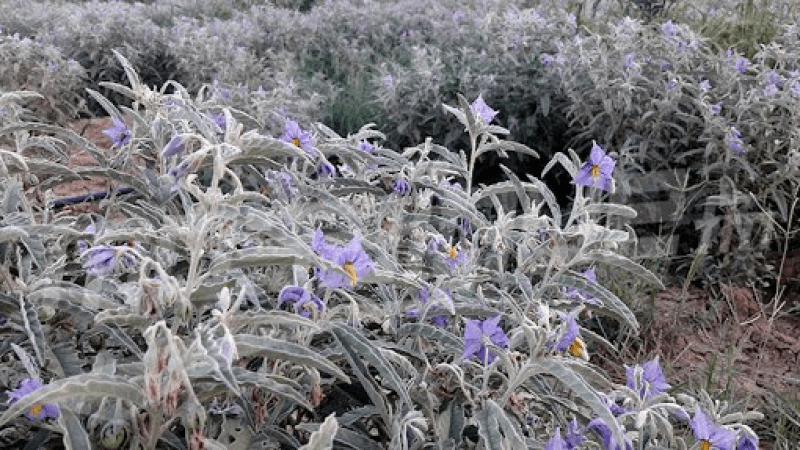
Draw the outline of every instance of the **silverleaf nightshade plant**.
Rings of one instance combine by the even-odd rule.
[[[588,267],[617,268],[658,288],[658,278],[614,249],[631,238],[609,222],[597,220],[589,208],[608,213],[623,210],[582,197],[569,214],[562,214],[547,186],[535,177],[510,179],[486,187],[471,183],[475,162],[430,140],[396,152],[380,133],[366,126],[345,138],[321,124],[314,124],[318,151],[342,157],[352,169],[348,177],[318,179],[315,162],[301,148],[280,140],[286,117],[276,110],[246,121],[233,105],[225,105],[226,131],[222,136],[204,113],[222,109],[212,98],[190,95],[179,83],[172,83],[171,103],[139,78],[128,60],[117,54],[130,86],[108,85],[133,97],[125,117],[136,124],[137,136],[109,160],[89,142],[71,139],[97,158],[95,167],[57,168],[101,175],[116,184],[135,188],[136,195],[118,195],[96,205],[100,213],[54,212],[23,193],[25,171],[10,163],[0,185],[6,209],[31,232],[3,242],[0,263],[16,284],[30,288],[21,296],[0,285],[0,306],[8,321],[1,331],[28,348],[34,356],[10,355],[2,362],[9,373],[39,367],[50,384],[32,393],[42,405],[58,402],[65,426],[51,429],[50,446],[81,438],[87,414],[102,405],[119,405],[113,414],[94,415],[87,433],[91,442],[149,448],[177,443],[191,449],[257,444],[301,446],[335,434],[313,418],[332,415],[342,445],[356,448],[435,447],[475,430],[493,446],[529,447],[566,428],[566,445],[649,445],[665,434],[663,422],[647,417],[646,428],[637,427],[630,414],[612,415],[599,386],[617,386],[598,368],[567,353],[577,338],[572,335],[566,351],[554,352],[552,346],[567,333],[564,279]],[[508,133],[494,120],[484,125],[463,96],[454,110],[475,140],[474,153],[533,152],[526,147],[500,138]],[[602,303],[592,310],[637,330],[636,316],[616,295],[598,287],[592,291]],[[30,441],[39,426],[25,419],[25,395],[0,415],[0,428],[13,422],[14,442]],[[157,158],[179,129],[194,151],[177,162]],[[475,206],[480,202],[491,203],[498,194],[517,197],[521,209],[490,215]],[[181,183],[171,197],[163,198],[149,182],[173,168]],[[413,188],[410,195],[397,196],[383,184],[401,173]],[[72,251],[89,223],[99,230],[82,255]],[[701,401],[656,396],[651,399],[678,409]],[[29,125],[16,133],[68,135],[64,130]],[[154,164],[113,164],[129,151]],[[580,164],[561,155],[556,159],[574,179]],[[14,160],[31,161],[18,140],[10,143]],[[588,431],[587,418],[607,424],[600,435]],[[424,311],[425,321],[407,315],[408,302]],[[44,177],[55,166],[28,165],[32,173]],[[448,262],[463,255],[470,262],[451,272]],[[128,270],[107,270],[124,264],[127,253],[136,257]],[[5,234],[16,230],[4,214],[0,221]],[[375,143],[372,154],[358,148],[365,140]],[[433,192],[440,197],[436,206],[425,201]],[[235,419],[217,412],[241,410]],[[95,266],[104,276],[85,276]],[[433,289],[423,304],[421,288]],[[473,234],[460,232],[466,219]]]

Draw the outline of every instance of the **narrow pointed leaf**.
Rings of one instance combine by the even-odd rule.
[[[235,335],[234,337],[240,357],[260,356],[294,362],[299,365],[313,367],[330,374],[345,382],[350,381],[348,376],[334,364],[321,355],[301,345],[264,336],[242,335]]]

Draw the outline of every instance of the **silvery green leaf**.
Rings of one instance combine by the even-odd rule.
[[[463,124],[468,130],[470,127],[466,114],[463,111],[445,104],[442,104],[445,111],[455,115],[459,122]]]
[[[298,314],[286,311],[279,310],[257,311],[248,310],[237,313],[229,318],[229,326],[232,331],[254,325],[267,325],[275,327],[305,327],[309,328],[313,331],[319,330],[319,325],[315,322]]]
[[[20,241],[39,268],[44,268],[46,259],[44,246],[39,235],[30,233],[21,227],[11,226],[0,227],[0,243]]]
[[[79,167],[74,171],[83,177],[105,177],[133,187],[135,190],[144,195],[148,195],[150,191],[149,186],[142,180],[140,178],[112,168]]]
[[[83,368],[84,363],[78,356],[77,350],[72,342],[67,341],[63,342],[59,342],[51,345],[51,349],[56,359],[56,363],[60,366],[61,371],[65,377],[75,376],[84,373]]]
[[[222,290],[226,288],[229,289],[233,289],[237,280],[229,280],[213,283],[208,282],[199,284],[190,294],[190,300],[195,303],[209,303],[217,301]]]
[[[10,345],[20,362],[28,373],[30,378],[40,378],[39,370],[37,365],[33,359],[23,348],[16,344],[12,342]]]
[[[148,221],[153,227],[158,228],[162,227],[163,221],[164,211],[156,209],[154,206],[140,199],[137,199],[135,204],[128,202],[117,202],[115,205],[129,217],[141,217]],[[165,198],[159,199],[157,198],[153,198],[160,204],[167,200]],[[154,192],[154,197],[157,197],[158,192]]]
[[[4,425],[36,404],[55,403],[75,398],[88,399],[107,397],[120,398],[141,407],[146,403],[141,387],[132,383],[123,377],[97,374],[83,374],[77,376],[53,381],[40,389],[24,396],[16,402],[12,404],[0,418],[0,426]]]
[[[609,216],[618,216],[633,219],[637,217],[637,213],[635,209],[624,205],[609,203],[590,203],[584,207],[584,211],[590,214],[596,213],[599,214],[605,214]]]
[[[596,308],[592,305],[587,303],[586,306],[601,313],[611,315],[619,320],[624,322],[633,330],[638,330],[638,322],[630,308],[615,295],[600,284],[593,283],[584,277],[579,277],[566,274],[562,274],[554,281],[559,286],[573,287],[594,296],[603,302],[603,308]]]
[[[335,435],[334,440],[335,443],[348,449],[356,450],[371,449],[375,449],[380,448],[380,444],[365,434],[359,433],[343,427],[339,427]],[[313,432],[319,429],[319,424],[303,423],[296,426],[299,429],[308,432]]]
[[[603,400],[598,395],[596,389],[587,383],[582,377],[571,370],[562,363],[562,357],[556,356],[547,356],[528,361],[513,377],[509,379],[508,384],[499,404],[505,405],[518,388],[532,378],[542,374],[550,375],[571,391],[591,408],[594,413],[611,426],[618,423]],[[619,426],[611,427],[613,438],[619,445],[624,446],[623,433]]]
[[[651,272],[642,266],[623,256],[607,250],[593,250],[584,254],[574,262],[574,266],[587,266],[593,263],[609,265],[626,272],[662,290],[664,289],[663,283]]]
[[[120,344],[124,346],[141,360],[143,358],[143,354],[136,343],[128,336],[128,334],[122,331],[114,324],[94,323],[93,328],[106,333],[111,338],[115,340]]]
[[[538,159],[539,157],[538,153],[526,145],[512,141],[498,140],[497,141],[485,143],[479,146],[476,152],[476,158],[482,154],[491,151],[503,152],[508,151],[512,151],[528,155]],[[488,131],[496,134],[500,131],[504,131],[506,132],[501,134],[508,134],[507,130],[497,127],[489,127]]]
[[[450,441],[452,441],[455,449],[455,443],[461,442],[464,428],[465,426],[465,420],[464,407],[461,401],[454,400],[450,404],[448,408],[450,419],[448,423],[447,422],[448,430],[446,436],[448,436]]]
[[[260,246],[251,248],[242,249],[229,252],[216,257],[212,260],[208,269],[209,274],[225,273],[233,269],[249,267],[262,267],[272,265],[290,266],[294,264],[311,265],[318,265],[318,263],[313,255],[299,253],[297,249],[273,246]]]
[[[63,439],[64,447],[68,450],[92,450],[92,446],[88,435],[79,418],[69,409],[65,408],[61,408],[58,419],[58,423],[64,431]]]
[[[86,90],[103,108],[107,112],[109,116],[122,119],[122,115],[118,108],[112,103],[104,96],[98,92],[90,88],[86,88]]]
[[[368,277],[368,281],[372,283],[392,284],[420,289],[424,287],[424,285],[415,274],[408,272],[395,272],[378,269],[376,268]]]
[[[328,450],[333,448],[334,437],[337,433],[339,426],[335,417],[335,413],[331,413],[325,420],[317,430],[312,433],[307,444],[299,448],[299,450]]]
[[[300,392],[301,387],[296,385],[291,384],[292,380],[286,379],[268,374],[249,371],[238,367],[233,367],[233,371],[234,375],[240,384],[246,385],[255,386],[267,392],[295,403],[311,412],[315,409],[308,401],[305,395]]]
[[[378,370],[387,386],[395,391],[406,405],[411,405],[412,403],[403,381],[391,364],[374,344],[363,336],[356,330],[348,326],[337,323],[332,323],[332,331],[351,361],[362,358],[362,357]]]
[[[562,215],[560,207],[554,195],[547,185],[537,178],[530,175],[528,175],[529,180],[536,190],[542,195],[550,210],[552,218],[556,226],[560,228],[561,226]]]
[[[120,328],[131,328],[143,330],[150,325],[152,321],[149,317],[145,316],[138,312],[134,312],[127,306],[124,307],[99,311],[95,318],[95,323],[100,324],[105,324],[114,325]]]
[[[14,152],[0,149],[0,163],[5,165],[5,170],[12,174],[17,173],[26,173],[30,171],[28,164],[26,164],[25,159],[20,155]],[[39,171],[35,171],[34,174],[39,174]],[[53,164],[61,166],[59,164],[53,163]]]
[[[438,186],[432,186],[428,188],[433,191],[444,201],[450,206],[455,207],[460,214],[468,216],[475,227],[481,227],[486,225],[486,221],[482,214],[478,213],[475,209],[475,206],[463,195],[461,195],[449,189],[442,188]]]
[[[489,412],[483,409],[476,413],[475,418],[478,424],[478,430],[484,445],[487,450],[512,450],[512,448],[500,431],[499,419],[496,417],[487,413]]]
[[[311,350],[305,346],[269,337],[237,334],[234,337],[240,357],[261,356],[292,362],[299,365],[313,367],[330,374],[345,382],[349,382],[349,377],[334,364],[329,361],[323,356]]]
[[[52,174],[61,176],[66,181],[73,181],[82,179],[78,173],[68,167],[58,163],[40,159],[29,159],[25,171],[29,171],[38,175],[48,175]]]
[[[420,336],[432,342],[446,346],[449,350],[457,352],[463,351],[464,345],[462,339],[445,329],[422,323],[408,323],[403,325],[397,330],[397,334],[401,336]]]
[[[509,419],[507,414],[497,403],[490,399],[484,402],[483,408],[476,412],[476,419],[479,425],[479,432],[489,449],[522,449],[526,447],[519,431]]]
[[[341,427],[347,427],[352,425],[358,421],[367,419],[373,416],[378,416],[379,412],[374,405],[367,405],[348,410],[341,415],[338,420]]]
[[[0,129],[0,137],[12,133],[19,131],[32,131],[39,132],[46,135],[51,135],[68,140],[75,144],[82,150],[86,151],[91,154],[101,167],[108,166],[108,161],[104,154],[90,141],[70,129],[53,125],[49,125],[42,123],[32,123],[24,122],[10,125]]]
[[[365,194],[369,193],[375,195],[384,195],[384,190],[368,182],[355,179],[339,178],[335,178],[333,182],[326,185],[326,189],[330,194],[341,197],[352,194]]]
[[[307,195],[316,200],[305,204],[303,212],[307,214],[307,210],[324,210],[336,215],[339,215],[346,219],[357,229],[365,229],[364,224],[360,217],[350,206],[345,204],[337,197],[323,190],[308,186],[310,187],[302,188],[303,194]]]
[[[49,286],[41,287],[32,292],[28,296],[28,300],[40,305],[46,305],[57,306],[58,302],[64,301],[83,306],[92,311],[97,311],[111,308],[115,308],[120,305],[108,299],[93,290],[76,285],[69,286]]]
[[[114,55],[122,66],[125,72],[132,89],[137,92],[143,89],[148,90],[146,86],[143,86],[137,73],[129,61],[121,53],[116,50],[112,49]]]
[[[578,170],[574,163],[565,155],[559,152],[554,154],[552,158],[546,165],[542,172],[541,177],[544,177],[547,172],[554,167],[557,162],[561,164],[567,171],[573,180]]]
[[[38,314],[35,308],[25,302],[21,294],[19,300],[19,305],[24,328],[33,348],[39,367],[44,366],[44,356],[46,353],[46,342]]]

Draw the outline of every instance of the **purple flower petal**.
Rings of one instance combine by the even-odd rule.
[[[130,141],[131,137],[130,131],[124,122],[115,116],[112,120],[112,127],[102,131],[111,139],[111,140],[114,147],[122,147]]]

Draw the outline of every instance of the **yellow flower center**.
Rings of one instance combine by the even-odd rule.
[[[451,246],[448,252],[451,259],[456,259],[458,252],[456,248]]]
[[[592,166],[590,170],[591,177],[595,179],[599,178],[600,174],[600,170],[601,170],[599,165],[596,164]]]
[[[711,443],[707,440],[702,440],[700,446],[700,450],[711,450]]]
[[[35,417],[39,417],[41,414],[43,408],[42,405],[38,404],[34,404],[30,409],[30,415]]]
[[[292,144],[297,147],[301,147],[301,142],[299,138],[297,137],[296,137],[291,140],[291,142]]]
[[[351,280],[351,286],[355,285],[357,281],[357,272],[352,262],[348,261],[342,266],[342,267],[344,271],[348,274]]]
[[[583,353],[584,348],[584,344],[579,340],[575,339],[570,346],[568,350],[570,354],[576,357],[580,357]]]

